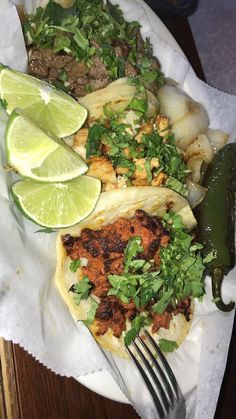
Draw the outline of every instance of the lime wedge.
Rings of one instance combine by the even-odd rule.
[[[18,181],[12,185],[12,190],[13,198],[18,206],[25,216],[40,225],[49,228],[64,228],[78,223],[85,218],[91,213],[95,206],[99,196],[101,187],[100,181],[95,178],[87,176],[80,177],[64,183],[51,183],[45,184],[32,181],[27,179]]]
[[[69,180],[79,176],[87,171],[87,166],[80,156],[75,152],[60,139],[50,136],[40,128],[31,120],[24,115],[15,110],[9,117],[5,134],[6,147],[8,162],[20,175],[31,178],[38,181],[47,182],[60,182]]]
[[[25,113],[38,125],[45,130],[52,133],[60,138],[70,135],[78,130],[82,126],[86,119],[87,115],[87,110],[71,97],[67,94],[58,90],[53,86],[34,77],[5,68],[0,71],[0,96],[6,105],[6,109],[9,114],[16,108],[24,109]]]

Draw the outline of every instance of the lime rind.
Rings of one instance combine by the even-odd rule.
[[[80,156],[61,140],[50,136],[46,133],[27,117],[15,109],[9,118],[6,129],[5,138],[8,162],[18,173],[25,177],[31,178],[38,181],[45,182],[63,182],[77,177],[83,174],[88,170],[87,165]]]
[[[48,228],[65,228],[78,223],[85,218],[93,211],[101,191],[101,180],[83,175],[89,169],[82,158],[60,139],[69,136],[80,129],[87,117],[87,110],[67,94],[58,90],[51,85],[34,77],[6,68],[0,69],[0,96],[6,105],[6,110],[10,114],[6,129],[5,138],[7,156],[9,164],[26,179],[18,181],[12,185],[12,194],[15,202],[26,218],[41,226]]]
[[[25,110],[26,114],[45,130],[61,138],[68,136],[79,130],[86,120],[87,114],[87,110],[74,99],[64,92],[58,90],[53,86],[32,76],[5,68],[0,73],[0,90],[1,98],[7,102],[7,111],[9,114],[16,108],[20,108]]]
[[[20,209],[26,216],[37,224],[44,227],[51,228],[65,228],[78,223],[89,215],[93,210],[99,197],[101,189],[101,183],[98,179],[87,176],[82,176],[74,180],[62,183],[52,183],[44,184],[27,180],[20,180],[13,184],[12,189],[12,193],[14,200]]]

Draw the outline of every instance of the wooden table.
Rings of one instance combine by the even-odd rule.
[[[131,406],[111,401],[100,396],[80,385],[76,380],[55,375],[35,360],[20,347],[9,342],[1,341],[0,346],[1,363],[0,380],[0,419],[122,419],[126,418],[137,419],[137,415]],[[231,343],[229,360],[216,413],[215,419],[236,419],[236,399],[235,395],[236,381],[236,347],[236,332]],[[190,61],[198,76],[205,79],[187,19],[173,17],[162,19],[172,33]]]

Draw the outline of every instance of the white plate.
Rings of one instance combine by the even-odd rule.
[[[116,401],[129,404],[129,402],[111,375],[108,371],[98,371],[78,378],[78,381],[89,389],[95,392],[100,395],[110,399]],[[182,51],[170,32],[168,30],[163,23],[147,4],[142,3],[148,15],[151,22],[154,22],[156,32],[162,36],[174,49],[180,52],[184,55]]]

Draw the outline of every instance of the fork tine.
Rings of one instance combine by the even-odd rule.
[[[132,360],[136,366],[142,376],[143,379],[152,397],[157,411],[160,417],[160,419],[164,419],[165,417],[165,413],[161,403],[147,375],[144,370],[140,364],[137,360],[133,353],[127,345],[126,349],[128,352]]]
[[[135,347],[143,362],[151,376],[162,398],[162,401],[166,410],[167,413],[169,413],[170,405],[162,385],[159,379],[155,373],[154,370],[141,350],[134,340],[133,343]],[[138,340],[142,342],[142,339],[138,338],[140,339]]]
[[[152,345],[154,349],[158,354],[158,355],[161,360],[163,367],[166,372],[166,376],[170,383],[174,392],[176,399],[179,400],[180,389],[174,374],[169,364],[158,346],[155,341],[149,333],[145,330],[144,331],[144,332],[149,341]]]
[[[174,394],[171,386],[165,374],[150,349],[139,335],[138,338],[140,342],[148,354],[152,361],[161,378],[163,381],[169,400],[168,405],[170,402],[171,408],[173,408],[174,402]],[[156,379],[158,379],[156,375],[154,373],[153,368],[152,370],[153,374],[155,375]],[[164,392],[165,396],[165,400],[167,400],[166,394]]]

